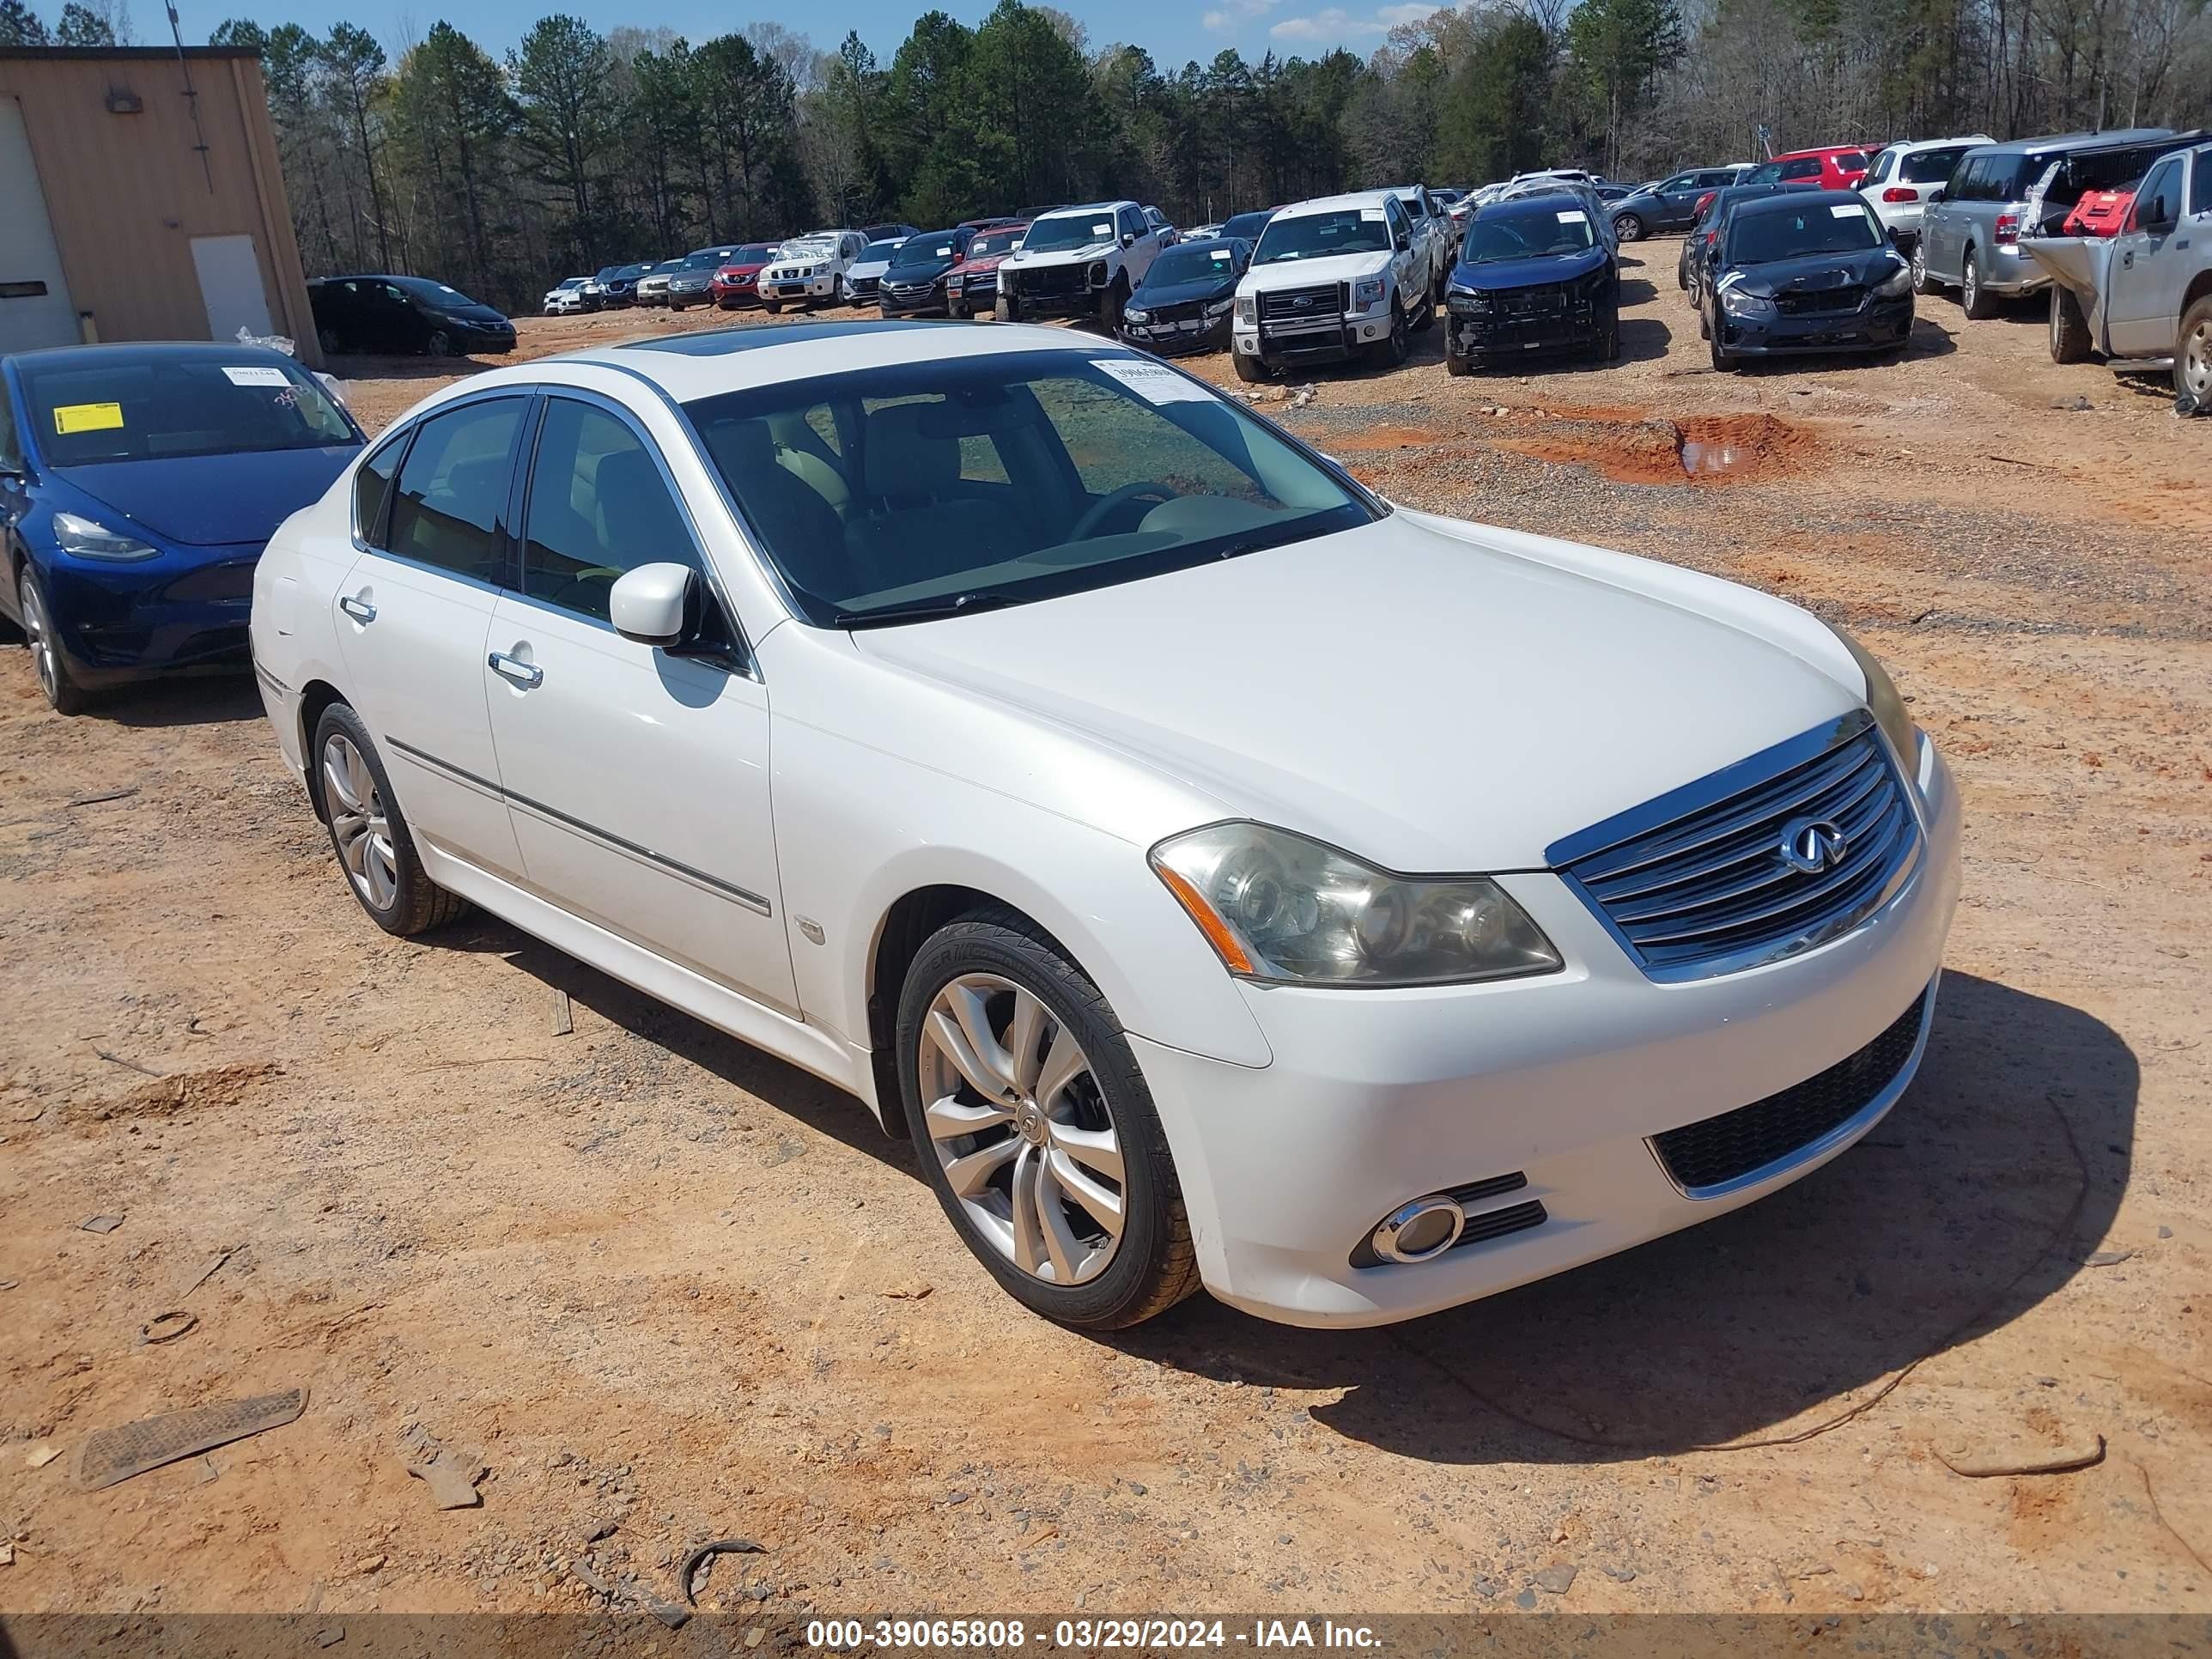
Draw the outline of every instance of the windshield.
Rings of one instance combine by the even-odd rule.
[[[979,234],[970,244],[968,252],[969,258],[996,257],[1007,254],[1021,245],[1024,232],[1022,228],[999,229]]]
[[[127,349],[112,348],[116,356],[94,364],[40,365],[33,358],[19,359],[24,393],[41,452],[51,464],[62,467],[95,463],[357,445],[359,434],[319,382],[295,364],[272,361],[262,353],[132,360]]]
[[[949,231],[915,236],[902,242],[890,257],[890,263],[896,266],[940,264],[958,257],[958,240]]]
[[[683,261],[680,268],[693,270],[714,269],[729,256],[724,250],[714,250],[690,255]]]
[[[860,263],[887,263],[894,257],[903,239],[893,238],[870,243],[863,250],[860,258]]]
[[[477,306],[480,302],[454,288],[432,280],[416,277],[398,277],[390,279],[415,299],[437,307]]]
[[[1115,240],[1114,213],[1110,209],[1040,218],[1030,227],[1022,251],[1029,252],[1065,251]]]
[[[778,257],[784,258],[819,258],[834,256],[836,246],[833,239],[822,237],[796,239],[783,245]]]
[[[1025,602],[1115,584],[1370,523],[1377,510],[1274,429],[1197,381],[1141,356],[1101,346],[1097,351],[1033,350],[871,368],[722,394],[684,406],[730,492],[808,617],[818,625],[863,625],[979,606]]]
[[[746,245],[737,249],[728,256],[726,263],[734,265],[754,265],[764,264],[775,258],[776,251],[772,245]]]
[[[1871,215],[1862,203],[1813,202],[1803,206],[1744,212],[1734,216],[1728,237],[1727,258],[1731,264],[1756,264],[1805,257],[1869,251],[1883,240]]]
[[[1507,217],[1477,214],[1466,237],[1462,255],[1463,263],[1476,264],[1547,255],[1567,255],[1586,251],[1595,243],[1588,212],[1577,207],[1540,213],[1516,212]]]
[[[1161,286],[1211,280],[1228,281],[1237,274],[1233,247],[1226,245],[1176,246],[1158,255],[1145,277],[1145,286]]]
[[[1221,225],[1219,233],[1223,237],[1256,241],[1273,216],[1272,210],[1236,215]]]
[[[1388,252],[1393,245],[1382,208],[1365,207],[1293,216],[1279,215],[1269,222],[1260,240],[1252,262],[1256,264],[1352,253]]]

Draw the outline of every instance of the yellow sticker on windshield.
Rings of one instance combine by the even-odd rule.
[[[109,402],[55,406],[52,412],[56,435],[67,435],[78,433],[121,428],[125,423],[120,403]]]

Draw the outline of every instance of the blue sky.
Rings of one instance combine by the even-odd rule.
[[[921,0],[841,0],[817,11],[810,7],[751,9],[706,0],[472,0],[441,8],[437,0],[179,0],[186,40],[202,40],[226,16],[241,12],[268,26],[291,20],[320,33],[341,18],[370,29],[390,48],[407,33],[418,37],[442,16],[495,52],[503,53],[538,17],[555,9],[577,13],[598,28],[664,24],[696,41],[742,27],[757,15],[805,32],[819,48],[833,49],[848,29],[856,29],[886,65],[924,4]],[[1378,45],[1390,25],[1429,15],[1435,4],[1357,3],[1348,8],[1311,0],[1062,0],[1062,6],[1086,25],[1094,47],[1120,40],[1144,46],[1170,72],[1193,58],[1203,63],[1228,46],[1255,60],[1267,51],[1310,57],[1340,45],[1364,55]],[[137,0],[132,16],[142,41],[167,34],[158,0]],[[941,7],[971,27],[988,13],[991,0],[956,0]],[[52,21],[60,11],[60,0],[30,0]]]

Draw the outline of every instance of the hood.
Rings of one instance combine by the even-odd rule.
[[[166,541],[189,545],[264,543],[289,514],[316,501],[359,451],[359,445],[106,462],[54,469],[57,477],[91,499],[110,520],[118,514]]]
[[[872,259],[855,262],[849,269],[848,275],[858,277],[880,277],[889,270],[890,261],[884,259]]]
[[[1477,291],[1492,291],[1578,279],[1602,268],[1609,256],[1601,244],[1568,254],[1540,256],[1479,264],[1463,263],[1454,268],[1450,280],[1454,285]]]
[[[969,257],[963,259],[956,269],[962,274],[982,274],[995,270],[1007,259],[1013,256],[1010,252]]]
[[[1106,257],[1118,249],[1118,241],[1110,238],[1072,249],[1032,252],[1026,249],[1017,250],[1006,256],[1002,262],[1019,268],[1039,267],[1088,262]]]
[[[956,257],[927,261],[890,264],[884,270],[882,280],[889,285],[915,287],[935,283],[960,262]]]
[[[1859,701],[1844,685],[1772,638],[1632,586],[1643,562],[1579,549],[1582,569],[1510,551],[1510,539],[1469,525],[1446,531],[1400,514],[1368,526],[1121,586],[960,618],[854,633],[856,648],[873,659],[1085,735],[1221,802],[1225,810],[1321,839],[1401,873],[1540,868],[1553,842],[1846,712]],[[1375,630],[1344,627],[1345,597],[1418,593],[1419,607],[1386,607]]]
[[[1737,288],[1753,296],[1771,299],[1783,293],[1811,293],[1876,283],[1908,267],[1905,259],[1886,246],[1855,252],[1820,254],[1750,266],[1732,267],[1723,278],[1722,286]]]
[[[1147,308],[1195,301],[1207,301],[1228,298],[1236,292],[1240,276],[1226,274],[1219,276],[1208,276],[1183,282],[1156,284],[1147,281],[1131,297],[1130,303]]]
[[[1389,269],[1392,256],[1386,252],[1346,253],[1320,258],[1283,260],[1264,265],[1255,264],[1249,268],[1245,278],[1255,293],[1278,289],[1310,286],[1326,282],[1344,282],[1374,276]]]

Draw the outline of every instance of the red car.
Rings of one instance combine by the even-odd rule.
[[[1864,147],[1844,145],[1818,147],[1784,153],[1754,167],[1738,181],[1747,184],[1773,183],[1809,189],[1856,190],[1864,179],[1869,161]]]
[[[999,266],[1019,245],[1029,227],[1027,221],[1012,220],[977,231],[963,260],[948,273],[946,282],[949,313],[955,318],[969,318],[995,310]]]
[[[715,270],[708,289],[714,302],[725,310],[760,302],[756,286],[760,271],[775,258],[775,244],[755,244],[740,246]]]

